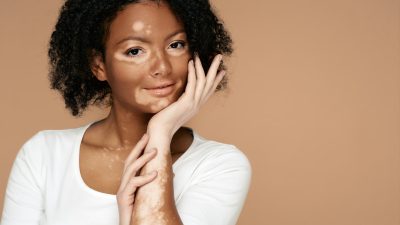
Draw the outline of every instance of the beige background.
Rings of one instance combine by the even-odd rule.
[[[232,74],[230,90],[213,98],[190,124],[203,136],[236,145],[249,157],[253,168],[253,180],[246,204],[238,224],[310,225],[400,225],[400,0],[291,0],[247,1],[215,0],[214,3],[235,40],[236,52],[229,62]],[[0,45],[1,103],[0,199],[2,203],[10,168],[15,156],[21,145],[37,131],[45,129],[60,129],[81,126],[106,114],[93,109],[80,119],[75,119],[65,110],[61,97],[48,89],[47,72],[47,42],[62,2],[53,0],[29,1],[0,0]]]

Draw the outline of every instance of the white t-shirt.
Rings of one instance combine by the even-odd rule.
[[[81,127],[62,130],[48,130],[40,131],[28,140],[20,149],[13,164],[6,189],[1,225],[111,225],[119,223],[119,217],[116,196],[94,190],[85,184],[80,174],[79,165],[79,151],[83,134],[93,122]],[[192,130],[194,139],[190,147],[173,165],[174,178],[173,183],[175,201],[180,218],[185,225],[231,225],[236,224],[246,198],[250,184],[252,171],[248,158],[236,146],[205,139]]]

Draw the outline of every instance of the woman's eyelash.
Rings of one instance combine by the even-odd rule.
[[[137,53],[143,49],[137,48],[132,48],[128,50],[127,50],[126,54],[129,56],[134,57],[138,54]],[[132,53],[133,51],[137,52],[135,55],[130,55],[131,51]]]
[[[178,44],[181,44],[183,49],[184,46],[185,48],[186,43],[183,41],[179,41],[172,43],[170,46]]]
[[[127,55],[131,57],[133,57],[137,56],[140,51],[144,51],[142,49],[138,48],[130,48],[132,49],[128,49],[126,52]],[[184,48],[186,46],[186,42],[182,41],[178,41],[173,43],[169,46],[177,46],[175,45],[180,44],[183,46],[180,48]],[[134,54],[133,55],[129,53],[134,52]],[[176,48],[178,47],[174,47],[172,48]]]

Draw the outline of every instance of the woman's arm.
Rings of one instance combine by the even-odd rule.
[[[8,179],[8,182],[4,198],[4,204],[1,221],[1,225],[34,225],[39,224],[43,213],[44,213],[44,202],[43,198],[44,194],[45,169],[45,165],[43,153],[44,146],[43,135],[39,132],[28,140],[19,150],[14,162]]]
[[[145,134],[135,146],[125,161],[123,173],[121,181],[120,186],[116,195],[117,199],[119,215],[119,225],[129,225],[131,220],[133,211],[133,207],[135,200],[135,193],[138,188],[154,180],[157,174],[155,170],[151,172],[141,176],[137,176],[137,172],[156,155],[156,151],[147,152],[146,154],[141,154],[148,142],[148,136]]]
[[[199,164],[197,164],[189,183],[185,185],[184,192],[179,195],[179,200],[176,204],[182,222],[186,225],[235,225],[243,208],[250,185],[252,171],[250,162],[245,155],[239,149],[232,145],[222,144],[216,142],[212,142],[204,146],[199,145],[195,152],[201,152],[201,156],[197,155]],[[194,153],[193,157],[197,157]]]
[[[174,200],[173,181],[172,160],[170,152],[170,145],[171,141],[169,137],[159,134],[161,135],[154,134],[149,134],[150,138],[146,150],[148,149],[157,148],[158,154],[142,169],[141,173],[145,174],[150,171],[157,170],[158,174],[157,178],[151,182],[139,188],[136,194],[131,223],[137,225],[151,225],[155,224],[164,225],[181,225],[182,223],[178,214]]]
[[[196,169],[196,176],[192,179],[185,192],[180,198],[179,202],[175,206],[173,188],[173,176],[172,172],[169,168],[170,157],[167,153],[158,158],[158,165],[165,163],[166,167],[162,168],[162,175],[158,177],[163,178],[148,184],[155,184],[154,189],[144,189],[145,186],[141,187],[143,191],[139,188],[141,199],[136,198],[135,203],[135,217],[139,211],[142,217],[137,217],[133,219],[131,224],[173,224],[198,225],[235,225],[244,205],[250,184],[252,169],[249,161],[245,155],[233,145],[221,144],[207,145],[207,151],[203,151],[205,159]],[[154,138],[148,146],[162,146],[162,139]],[[156,186],[166,188],[162,190]],[[163,137],[161,136],[152,136],[155,137]]]
[[[158,152],[156,157],[144,166],[140,174],[144,174],[156,169],[158,173],[157,178],[152,182],[139,188],[137,192],[133,209],[131,224],[140,225],[150,224],[167,225],[180,225],[182,222],[178,214],[174,200],[173,183],[172,158],[170,152],[170,145],[173,136],[178,129],[198,112],[200,108],[214,92],[217,86],[223,78],[225,71],[217,72],[222,59],[222,55],[217,55],[214,59],[206,76],[199,58],[196,54],[194,61],[192,59],[188,64],[188,81],[185,91],[179,99],[153,116],[148,125],[149,142],[146,148],[145,152],[155,147]]]

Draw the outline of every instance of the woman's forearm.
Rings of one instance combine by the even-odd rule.
[[[183,225],[177,211],[174,199],[173,182],[172,159],[170,149],[171,138],[167,135],[149,134],[150,136],[145,152],[153,148],[157,148],[157,155],[142,168],[141,174],[145,174],[155,170],[158,172],[156,179],[149,183],[139,188],[135,196],[131,225],[152,225],[156,224],[163,225]]]

